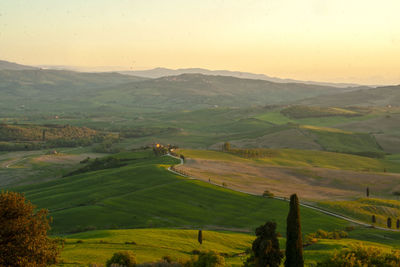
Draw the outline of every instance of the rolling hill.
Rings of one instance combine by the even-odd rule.
[[[220,106],[225,107],[244,107],[292,102],[301,99],[313,96],[333,94],[339,92],[345,92],[353,90],[352,88],[339,88],[323,86],[289,83],[275,83],[261,80],[245,79],[241,79],[233,77],[196,74],[181,74],[183,75],[165,77],[127,84],[113,88],[109,88],[105,94],[96,98],[99,101],[106,96],[118,103],[125,106],[130,105],[134,105],[145,109],[150,108],[187,109],[192,110],[206,108],[212,108]],[[120,98],[123,94],[124,98]]]
[[[241,79],[232,77],[195,74],[186,74],[156,79],[149,79],[115,73],[83,73],[59,70],[38,70],[0,70],[0,103],[6,108],[3,112],[7,114],[29,108],[30,112],[71,112],[82,109],[93,112],[101,111],[111,114],[133,111],[138,112],[156,112],[160,110],[192,110],[204,108],[213,108],[217,106],[230,107],[244,107],[293,102],[304,98],[350,91],[355,89],[291,83],[275,83],[267,81],[250,79]]]
[[[253,196],[218,187],[199,181],[186,179],[175,175],[167,171],[162,165],[175,164],[176,160],[169,157],[155,157],[149,152],[124,153],[116,156],[129,165],[123,167],[89,172],[57,179],[47,182],[28,185],[12,189],[25,193],[26,197],[41,208],[48,208],[54,220],[53,233],[67,233],[98,229],[158,227],[181,227],[211,229],[223,229],[252,231],[258,226],[267,220],[274,220],[278,222],[278,230],[284,233],[288,204],[283,201]],[[304,233],[311,232],[322,224],[326,230],[343,229],[348,223],[342,220],[327,216],[310,209],[302,208],[303,228]]]

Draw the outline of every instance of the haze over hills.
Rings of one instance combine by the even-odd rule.
[[[400,85],[395,86],[389,86],[379,87],[367,90],[357,90],[349,92],[334,94],[327,96],[322,96],[322,95],[306,99],[299,101],[299,104],[305,105],[326,106],[338,106],[342,107],[347,106],[385,106],[389,105],[394,106],[398,106],[400,102]]]
[[[23,65],[15,63],[2,60],[0,60],[0,70],[29,70],[38,69],[38,68],[30,66]]]

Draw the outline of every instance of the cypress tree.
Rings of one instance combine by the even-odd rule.
[[[387,227],[390,228],[391,228],[392,224],[392,221],[390,217],[388,217],[387,222]]]
[[[375,215],[372,215],[372,223],[376,223],[376,219]]]
[[[396,228],[399,229],[400,227],[400,220],[398,219],[397,218],[396,224]]]
[[[202,243],[203,238],[202,235],[202,230],[199,230],[198,235],[198,241],[201,245]]]
[[[286,254],[285,267],[304,267],[302,238],[301,227],[300,214],[299,205],[299,201],[297,195],[293,194],[290,198],[290,208],[289,213],[287,219],[286,250]]]
[[[369,191],[369,187],[367,187],[366,190],[366,196],[369,197],[370,192]]]

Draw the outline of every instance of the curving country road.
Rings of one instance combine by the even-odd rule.
[[[303,202],[300,202],[300,205],[317,211],[334,217],[339,218],[358,225],[371,228],[382,230],[386,231],[399,232],[399,230],[392,229],[376,226],[353,219],[333,212],[322,209],[318,207],[307,204]],[[167,170],[177,175],[185,177],[194,180],[204,181],[205,180],[198,179],[195,177],[182,174],[171,169],[172,165]],[[258,194],[253,193],[235,189],[231,188],[228,188],[228,189],[246,194],[260,197],[260,195]],[[184,162],[181,158],[168,154],[166,155],[179,160],[180,160],[180,163],[174,166],[184,165]],[[281,197],[272,197],[275,199],[283,201],[289,202],[289,199]],[[221,185],[211,182],[209,182],[209,183],[219,187],[226,188]]]

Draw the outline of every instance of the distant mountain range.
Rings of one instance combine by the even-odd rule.
[[[211,70],[200,68],[187,68],[179,69],[157,68],[148,70],[128,71],[118,71],[124,74],[144,77],[151,78],[159,78],[167,76],[175,76],[188,73],[196,73],[206,75],[224,76],[228,76],[245,79],[253,79],[270,81],[276,83],[299,83],[317,85],[326,86],[330,86],[342,88],[349,87],[358,87],[361,85],[349,83],[331,83],[327,82],[305,81],[290,79],[284,79],[275,77],[271,77],[263,74],[257,74],[246,72],[233,71],[225,70]]]
[[[270,81],[276,83],[299,83],[315,85],[328,86],[341,88],[352,87],[359,87],[362,85],[351,83],[332,83],[328,82],[306,81],[291,79],[273,77],[262,74],[257,74],[248,72],[244,72],[224,70],[211,70],[200,68],[185,68],[179,69],[157,68],[146,70],[139,70],[135,71],[129,70],[123,70],[123,67],[110,66],[98,67],[84,67],[61,65],[42,65],[34,67],[0,60],[0,70],[15,70],[38,69],[71,70],[69,71],[84,72],[117,72],[123,74],[155,79],[168,76],[175,76],[183,74],[198,74],[220,76],[228,76],[245,79],[252,79]]]
[[[171,70],[159,68],[154,71],[129,72],[130,76],[115,72],[91,73],[37,68],[1,61],[0,66],[0,101],[3,111],[13,112],[51,110],[55,111],[76,112],[88,111],[93,112],[156,112],[168,110],[193,110],[218,107],[242,107],[295,104],[325,106],[371,105],[382,106],[389,105],[396,106],[400,100],[400,86],[390,86],[373,88],[367,87],[338,87],[314,84],[273,82],[257,78],[251,74],[239,74],[244,76],[249,75],[253,78],[239,78],[226,75],[218,75],[215,71],[211,76],[197,73],[200,69],[176,70],[180,72],[196,72],[169,76]],[[222,72],[227,74],[232,72]]]

